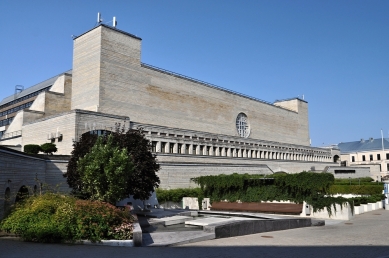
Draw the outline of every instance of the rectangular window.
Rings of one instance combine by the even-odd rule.
[[[355,157],[354,156],[350,157],[352,158],[352,162],[355,162]]]
[[[381,160],[380,154],[377,154],[377,160]]]
[[[217,147],[213,147],[213,156],[216,156]]]
[[[169,147],[170,151],[168,152],[173,153],[174,151],[174,143],[170,143],[170,149]]]
[[[165,153],[166,143],[167,142],[161,142],[161,153]]]
[[[210,146],[206,146],[206,155],[209,155],[210,150]]]
[[[355,170],[348,170],[344,169],[346,170],[334,170],[335,174],[354,174],[355,172]]]
[[[185,144],[185,154],[189,154],[189,145],[187,144]]]
[[[177,149],[178,154],[181,154],[182,152],[182,144],[178,144]]]
[[[197,149],[197,145],[193,145],[192,154],[194,155],[198,154],[196,153]]]
[[[386,159],[389,160],[389,153],[386,153]]]
[[[366,161],[365,156],[366,155],[362,155],[362,161]]]
[[[156,148],[157,142],[156,141],[152,141],[152,152],[156,152]]]
[[[200,146],[200,155],[204,155],[204,146]]]
[[[373,155],[369,155],[370,161],[373,161]]]
[[[221,147],[219,147],[219,156],[222,156],[222,152],[223,148]]]

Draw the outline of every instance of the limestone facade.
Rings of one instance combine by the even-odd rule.
[[[141,39],[126,32],[104,25],[100,25],[74,39],[73,70],[58,76],[49,90],[39,94],[29,108],[18,112],[0,141],[0,145],[12,145],[41,144],[47,142],[56,143],[58,150],[57,154],[69,155],[72,150],[72,145],[83,133],[101,130],[112,130],[117,123],[133,128],[142,128],[152,145],[152,150],[156,153],[162,168],[159,173],[162,187],[171,188],[192,186],[189,179],[199,175],[230,173],[273,173],[281,170],[290,173],[305,171],[323,171],[326,166],[333,165],[333,152],[329,149],[310,147],[308,112],[308,104],[305,100],[294,98],[270,103],[191,78],[145,64],[141,62]]]

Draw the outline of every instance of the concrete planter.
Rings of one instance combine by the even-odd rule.
[[[351,209],[349,205],[347,204],[346,204],[342,207],[338,204],[336,204],[336,212],[332,209],[333,212],[331,218],[329,215],[326,208],[325,208],[322,210],[317,212],[311,213],[309,217],[314,218],[328,219],[341,220],[350,220],[353,216],[352,212],[351,214]],[[304,217],[308,216],[303,213],[299,215],[301,216]]]
[[[364,208],[361,206],[354,206],[354,214],[357,215],[364,213]]]
[[[378,209],[378,207],[377,203],[368,203],[371,204],[372,210],[373,211]]]
[[[361,208],[362,206],[364,210],[364,212],[368,212],[372,211],[372,207],[371,204],[361,204]]]
[[[383,203],[384,202],[381,201],[377,202],[378,208],[378,209],[382,209],[383,207]]]

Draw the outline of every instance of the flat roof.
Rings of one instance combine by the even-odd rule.
[[[17,95],[15,99],[13,94],[5,98],[0,102],[0,106],[4,105],[10,102],[23,97],[30,94],[50,86],[52,86],[58,77],[64,74],[72,74],[72,70],[68,70],[68,71],[61,73],[55,76],[48,79],[37,84],[27,88],[18,94]]]

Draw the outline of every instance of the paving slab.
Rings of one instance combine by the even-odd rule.
[[[178,224],[186,222],[186,221],[193,220],[193,217],[189,216],[182,216],[176,215],[176,216],[161,218],[154,219],[150,219],[149,222],[150,225],[157,224],[162,224],[166,226]]]
[[[215,239],[215,233],[210,233],[199,231],[184,231],[182,232],[175,232],[153,233],[143,233],[143,246],[152,247],[159,247],[179,245],[184,244]]]
[[[208,218],[199,219],[188,221],[185,222],[185,225],[204,226],[210,225],[218,223],[227,223],[233,221],[254,220],[252,219],[254,218],[235,217],[224,218],[220,217],[206,217]]]

